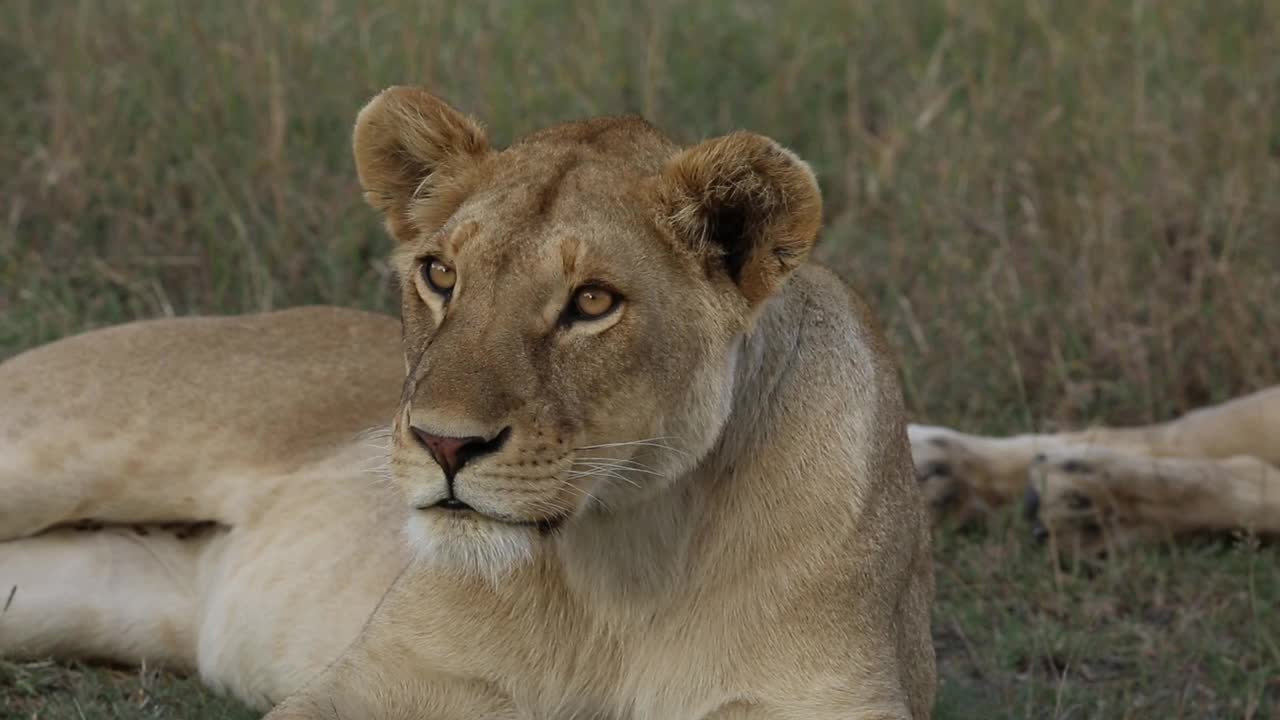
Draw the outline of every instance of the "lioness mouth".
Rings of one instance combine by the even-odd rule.
[[[455,513],[468,513],[482,519],[508,525],[534,528],[545,535],[556,530],[566,521],[567,516],[561,515],[535,520],[518,520],[481,512],[468,504],[455,498],[446,498],[431,505],[417,508],[422,511],[437,509]]]

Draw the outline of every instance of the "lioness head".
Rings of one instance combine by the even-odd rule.
[[[380,211],[399,246],[393,260],[402,288],[403,347],[407,371],[391,449],[390,473],[412,507],[409,532],[421,549],[483,569],[519,561],[550,531],[587,513],[615,513],[667,488],[709,453],[729,416],[740,342],[759,311],[809,253],[821,223],[821,198],[814,176],[805,163],[767,137],[739,131],[683,150],[638,117],[603,117],[562,124],[531,134],[503,150],[492,147],[478,123],[421,89],[399,86],[380,93],[358,114],[353,149],[366,200]]]

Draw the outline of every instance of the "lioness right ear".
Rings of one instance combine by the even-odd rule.
[[[366,201],[384,214],[389,232],[400,242],[411,240],[423,230],[413,215],[415,201],[435,195],[468,166],[489,153],[488,140],[479,124],[430,93],[417,87],[393,86],[376,95],[357,115],[353,136],[353,148],[357,170]]]

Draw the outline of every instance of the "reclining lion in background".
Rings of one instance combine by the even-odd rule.
[[[1144,540],[1199,532],[1241,529],[1265,535],[1280,535],[1280,385],[1214,406],[1198,409],[1172,421],[1146,426],[1120,428],[1100,427],[1058,434],[1027,434],[1004,438],[980,437],[937,426],[909,425],[916,471],[936,521],[968,522],[1015,498],[1024,498],[1024,511],[1037,538],[1052,537],[1060,549],[1091,554]]]
[[[286,699],[271,718],[613,718],[617,719],[926,718],[936,686],[928,619],[933,587],[927,518],[914,480],[896,371],[865,307],[831,273],[804,262],[822,222],[819,188],[807,165],[766,137],[739,131],[683,150],[638,118],[598,118],[555,126],[496,151],[473,121],[420,89],[392,88],[372,100],[357,119],[353,149],[367,200],[386,215],[403,293],[402,320],[325,307],[243,316],[138,322],[72,337],[16,356],[0,368],[0,586],[15,588],[0,622],[0,656],[92,657],[179,664],[261,709]],[[69,527],[87,519],[104,527],[88,533]],[[188,524],[177,536],[160,523]]]

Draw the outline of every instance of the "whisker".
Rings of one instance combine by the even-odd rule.
[[[575,461],[595,461],[612,463],[625,464],[641,468],[653,469],[649,466],[633,459],[615,458],[599,456],[582,456],[576,458]]]
[[[366,429],[354,434],[353,440],[360,443],[364,446],[382,449],[388,448],[393,436],[392,428],[385,426]]]
[[[573,466],[581,465],[589,468],[600,469],[600,468],[640,473],[663,478],[664,474],[644,467],[635,467],[625,466],[608,463],[590,463],[574,462]]]
[[[630,447],[652,447],[678,453],[684,455],[689,455],[686,451],[655,441],[667,438],[650,438],[650,439],[631,441],[610,443],[605,443],[578,447],[574,450],[586,450],[607,448]]]
[[[630,441],[621,441],[613,443],[607,443],[591,446],[585,446],[579,449],[585,449],[595,447],[610,447],[630,444],[635,443],[657,443],[664,440],[673,440],[680,439],[673,436],[653,436],[655,437],[641,438]]]
[[[603,477],[607,477],[628,483],[637,488],[643,487],[634,480],[623,476],[610,470],[571,471],[566,475],[572,479],[587,477],[594,478]]]
[[[619,480],[628,481],[628,479],[614,471],[606,469],[597,469],[593,470],[570,470],[566,475],[573,478],[588,477],[612,477]]]
[[[389,471],[391,464],[387,458],[370,459],[366,464],[359,469],[360,473],[383,472]]]
[[[613,508],[607,503],[584,488],[580,488],[570,483],[565,483],[565,487],[586,497],[597,503],[610,512],[613,512]]]

